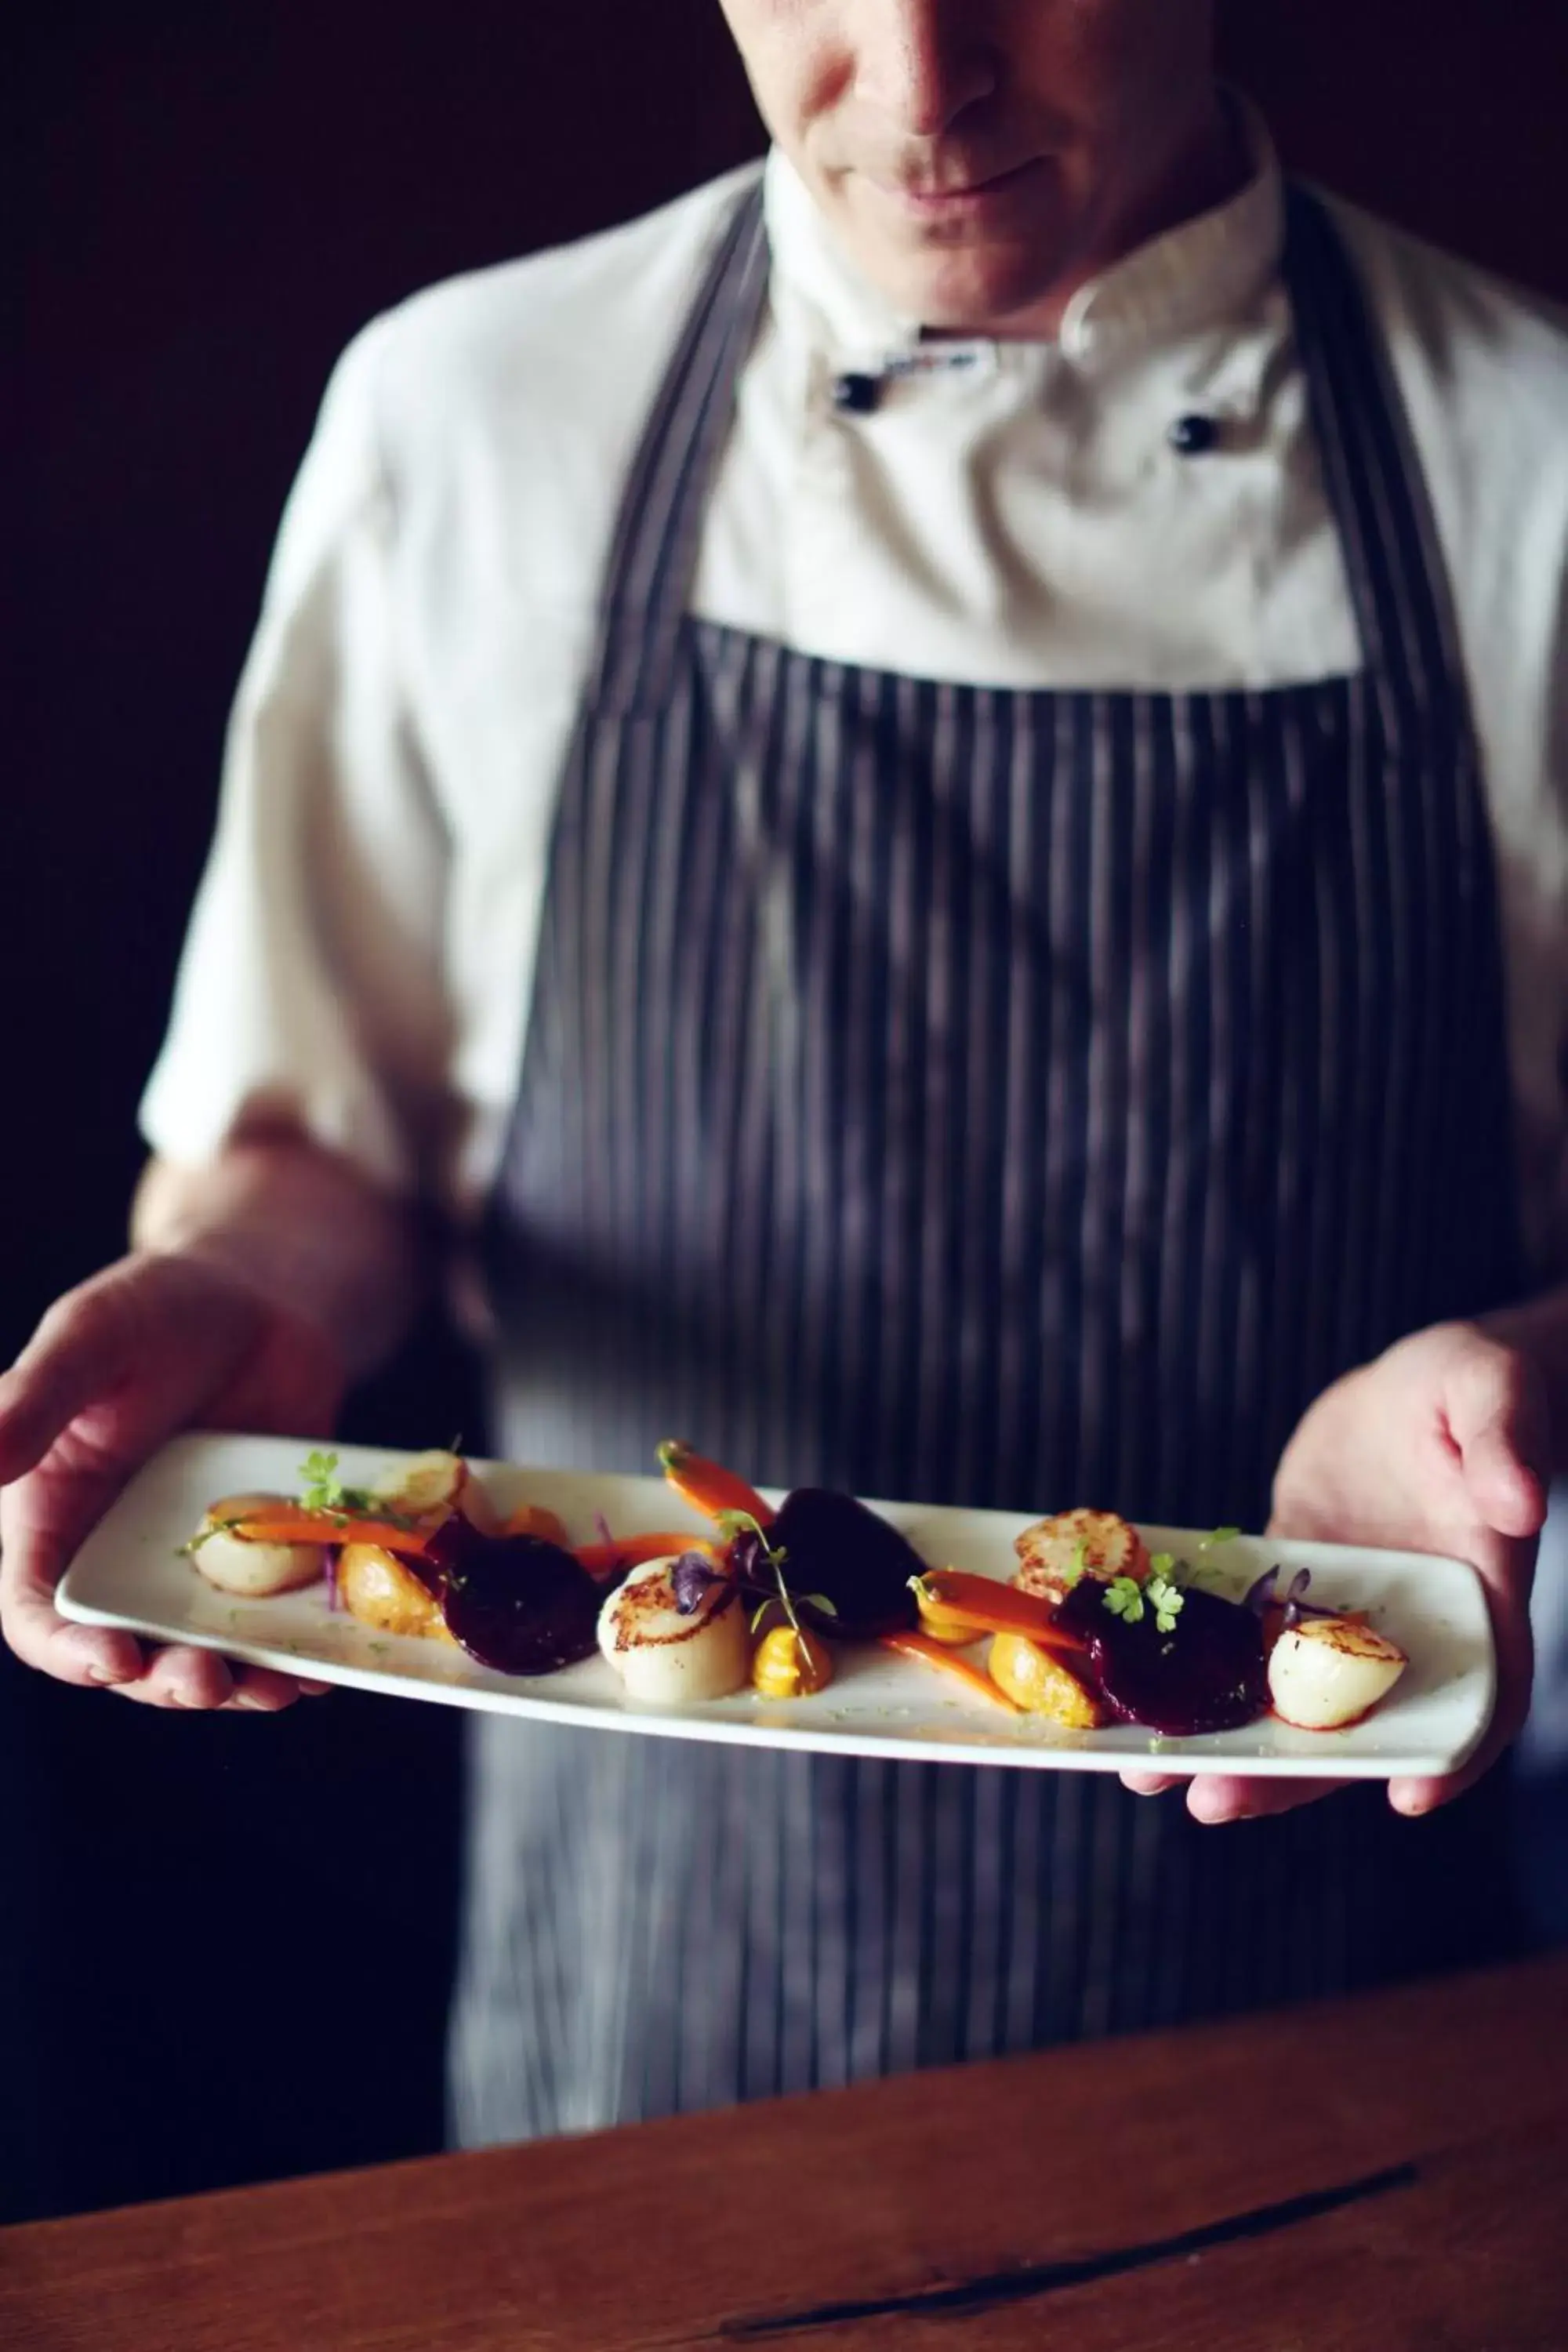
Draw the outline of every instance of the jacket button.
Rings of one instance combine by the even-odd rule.
[[[1191,413],[1179,417],[1169,428],[1168,438],[1170,446],[1179,454],[1191,457],[1206,454],[1216,448],[1220,436],[1219,423],[1215,417],[1200,413]]]
[[[859,415],[873,413],[879,404],[881,386],[879,377],[860,373],[847,373],[838,376],[834,383],[832,395],[834,408],[839,413]]]

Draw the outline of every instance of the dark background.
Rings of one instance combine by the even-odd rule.
[[[52,1296],[117,1252],[137,1160],[133,1105],[164,1020],[174,953],[210,826],[222,729],[279,507],[334,355],[366,317],[431,278],[610,224],[754,152],[760,134],[712,0],[166,0],[160,6],[58,1],[12,20],[8,327],[1,446],[8,551],[0,917],[5,1119],[0,1161],[0,1359],[10,1358]],[[338,1695],[277,1719],[181,1720],[42,1684],[0,1655],[0,2221],[421,2150],[440,2137],[440,2012],[450,1959],[460,1727],[447,1712]],[[1562,131],[1568,12],[1542,0],[1234,0],[1226,32],[1231,69],[1263,100],[1289,162],[1431,236],[1524,281],[1568,297],[1568,173]],[[477,1422],[468,1370],[435,1332],[355,1412],[362,1433],[395,1444]]]

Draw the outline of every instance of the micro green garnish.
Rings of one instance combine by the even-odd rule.
[[[1102,1599],[1106,1609],[1130,1625],[1141,1622],[1149,1605],[1152,1607],[1156,1629],[1163,1634],[1173,1633],[1184,1597],[1171,1575],[1153,1571],[1152,1563],[1152,1573],[1143,1583],[1130,1576],[1118,1577],[1110,1583]]]
[[[1152,1555],[1150,1562],[1152,1573],[1173,1580],[1177,1578],[1178,1567],[1174,1555],[1168,1552],[1162,1552]]]
[[[1228,1543],[1238,1538],[1241,1531],[1237,1526],[1216,1528],[1206,1537],[1200,1540],[1198,1547],[1199,1552],[1205,1552],[1215,1547]]]
[[[300,1504],[305,1509],[323,1512],[345,1524],[354,1516],[373,1517],[393,1526],[412,1528],[417,1522],[409,1515],[397,1511],[369,1489],[347,1486],[337,1476],[339,1457],[335,1451],[315,1450],[308,1455],[298,1470],[301,1484]]]
[[[1141,1622],[1144,1614],[1144,1602],[1142,1588],[1137,1580],[1130,1576],[1122,1576],[1115,1579],[1110,1583],[1103,1596],[1103,1605],[1107,1611],[1130,1624]]]
[[[716,1525],[735,1542],[749,1538],[760,1551],[763,1562],[773,1570],[777,1586],[777,1596],[795,1639],[798,1657],[805,1662],[810,1652],[783,1572],[788,1550],[784,1547],[770,1548],[764,1529],[752,1514],[739,1509],[716,1514]],[[832,1604],[822,1595],[805,1596],[807,1605],[826,1608],[827,1614],[837,1614]],[[773,1605],[771,1596],[753,1615],[751,1630],[754,1633],[766,1608]]]
[[[177,1556],[193,1558],[199,1549],[215,1536],[231,1532],[244,1524],[243,1517],[237,1515],[215,1522],[202,1528],[184,1544],[177,1548]]]
[[[1164,1574],[1152,1574],[1145,1587],[1146,1598],[1154,1606],[1156,1629],[1163,1635],[1174,1633],[1178,1616],[1184,1603],[1184,1596],[1173,1580]]]
[[[1088,1545],[1086,1540],[1080,1540],[1076,1544],[1069,1566],[1062,1574],[1061,1580],[1065,1590],[1071,1591],[1088,1571]]]

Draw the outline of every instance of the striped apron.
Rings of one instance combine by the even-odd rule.
[[[1474,740],[1431,521],[1384,356],[1328,215],[1293,193],[1286,264],[1327,489],[1337,518],[1364,653],[1360,673],[1267,692],[1017,692],[927,681],[825,662],[687,614],[704,499],[766,289],[767,254],[757,197],[742,202],[698,293],[628,480],[595,668],[562,786],[521,1090],[489,1219],[490,1274],[510,1343],[501,1434],[511,1459],[648,1471],[658,1439],[681,1434],[754,1479],[1035,1513],[1089,1501],[1169,1523],[1265,1523],[1272,1467],[1300,1412],[1333,1377],[1419,1326],[1498,1303],[1518,1282],[1497,917]],[[464,1943],[452,2037],[455,2126],[468,2143],[579,2128],[1326,1991],[1507,1947],[1507,1906],[1484,1795],[1423,1824],[1395,1822],[1377,1790],[1223,1832],[1092,1776],[772,1754],[475,1718]]]

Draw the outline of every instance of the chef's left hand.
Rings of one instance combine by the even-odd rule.
[[[1498,1654],[1498,1700],[1491,1726],[1479,1749],[1461,1771],[1444,1780],[1394,1779],[1387,1793],[1395,1811],[1416,1816],[1449,1801],[1480,1777],[1520,1731],[1528,1710],[1532,1659],[1529,1608],[1537,1538],[1545,1517],[1550,1448],[1545,1386],[1528,1357],[1472,1324],[1455,1322],[1418,1332],[1333,1384],[1305,1413],[1281,1458],[1275,1478],[1270,1535],[1438,1554],[1469,1560],[1485,1582]],[[1222,1822],[1281,1811],[1322,1796],[1343,1783],[1201,1776],[1188,1783],[1188,1811],[1202,1822]],[[1153,1794],[1180,1784],[1172,1777],[1126,1772],[1122,1781],[1138,1793]]]

